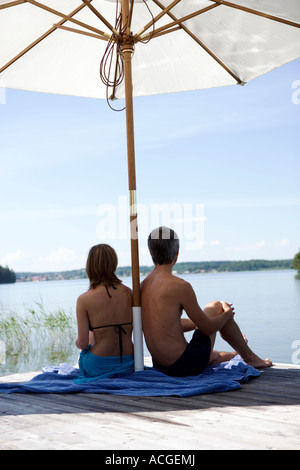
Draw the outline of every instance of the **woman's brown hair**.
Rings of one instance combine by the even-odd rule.
[[[106,244],[100,244],[92,247],[89,252],[86,265],[86,270],[88,277],[90,281],[90,288],[93,289],[102,284],[106,287],[116,287],[113,285],[122,283],[122,281],[116,276],[115,272],[117,268],[118,262],[117,254],[114,249],[110,246]]]

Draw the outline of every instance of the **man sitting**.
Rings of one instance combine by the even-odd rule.
[[[198,375],[210,364],[215,364],[229,360],[238,353],[246,363],[256,368],[271,367],[272,363],[269,359],[263,360],[250,349],[234,318],[234,309],[232,305],[224,301],[214,301],[210,303],[202,310],[198,304],[195,293],[191,285],[182,279],[172,275],[172,270],[177,260],[179,252],[179,241],[175,231],[166,227],[159,227],[151,232],[148,238],[148,245],[155,267],[143,282],[141,288],[143,330],[147,346],[152,356],[154,367],[171,376],[181,376]],[[234,348],[234,352],[216,352],[213,348],[218,330],[222,337],[226,341]],[[195,330],[190,343],[185,340],[184,332]],[[189,318],[181,318],[184,309]]]

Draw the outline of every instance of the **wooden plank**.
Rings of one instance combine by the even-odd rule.
[[[300,367],[291,365],[277,365],[273,368],[263,371],[261,377],[252,380],[237,391],[210,394],[187,398],[167,397],[134,397],[92,394],[18,394],[0,395],[0,449],[103,449],[107,450],[152,449],[169,450],[220,449],[300,449]],[[37,374],[32,373],[0,378],[0,382],[26,380]]]

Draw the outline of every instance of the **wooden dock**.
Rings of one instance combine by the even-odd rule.
[[[300,366],[289,364],[277,364],[272,368],[261,371],[261,376],[242,386],[241,390],[228,392],[203,395],[187,398],[163,397],[134,397],[92,394],[0,394],[0,450],[115,450],[169,450],[174,452],[179,450],[256,449],[300,450]],[[0,382],[28,381],[36,372],[0,378]]]

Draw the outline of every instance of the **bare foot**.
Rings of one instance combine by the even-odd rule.
[[[249,365],[253,367],[258,369],[263,368],[272,367],[273,365],[269,358],[263,360],[256,355],[254,353],[252,358],[248,360],[244,359],[245,362]]]
[[[249,360],[244,360],[247,364],[253,367],[258,369],[263,368],[272,367],[273,365],[269,358],[268,358],[264,360],[259,357],[255,354],[253,352],[253,354]],[[243,337],[246,343],[247,345],[248,343],[248,341],[245,335],[243,333]]]

